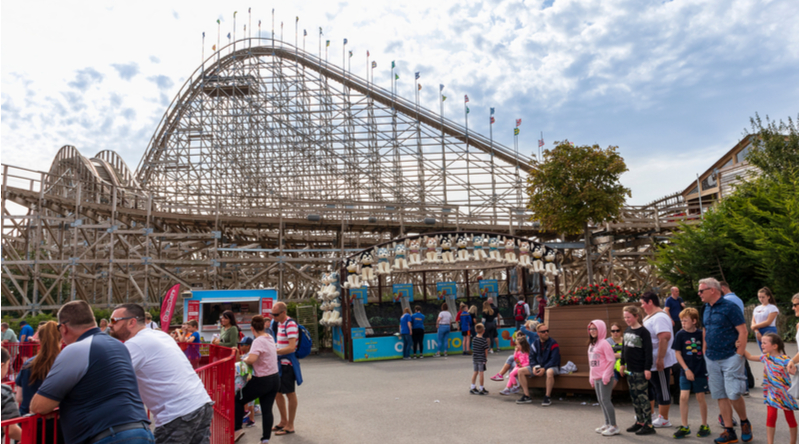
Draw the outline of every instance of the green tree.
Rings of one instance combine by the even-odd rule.
[[[759,288],[767,286],[773,290],[778,301],[786,303],[798,289],[798,219],[798,130],[791,118],[788,124],[771,122],[767,119],[766,126],[757,115],[751,121],[753,132],[756,136],[751,150],[747,157],[748,161],[759,169],[759,175],[755,179],[741,183],[717,206],[706,213],[701,223],[693,226],[684,226],[674,234],[669,244],[661,247],[652,263],[662,277],[681,288],[686,295],[696,298],[694,291],[700,278],[711,276],[728,281],[739,296],[747,302],[754,302]]]
[[[551,150],[544,150],[543,161],[529,173],[527,190],[529,197],[528,207],[533,213],[532,218],[539,221],[544,228],[555,232],[572,235],[584,232],[587,252],[587,264],[590,283],[592,279],[591,264],[588,260],[591,247],[588,226],[589,220],[595,224],[616,221],[619,217],[621,207],[630,195],[630,190],[620,184],[619,177],[628,170],[623,158],[616,152],[617,147],[613,146],[603,149],[597,145],[589,146],[573,146],[565,140]]]

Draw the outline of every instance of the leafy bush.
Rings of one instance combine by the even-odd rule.
[[[604,278],[603,283],[577,288],[570,292],[557,298],[551,296],[549,304],[557,306],[578,305],[605,304],[632,302],[638,301],[640,296],[640,292],[626,290]]]

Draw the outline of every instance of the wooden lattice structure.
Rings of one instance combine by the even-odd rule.
[[[177,282],[190,289],[278,288],[282,300],[312,297],[323,271],[338,270],[341,258],[354,251],[406,235],[438,231],[486,231],[521,235],[563,249],[562,263],[577,271],[584,256],[582,242],[542,231],[525,210],[524,179],[536,163],[529,158],[309,53],[279,41],[244,39],[219,50],[191,74],[166,111],[134,173],[115,152],[102,151],[90,159],[71,146],[61,148],[47,172],[2,165],[2,281],[3,309],[24,312],[55,308],[76,297],[97,305],[112,305],[129,300],[155,306],[168,287]],[[657,284],[644,260],[656,244],[689,213],[681,201],[665,206],[626,207],[623,222],[594,228],[599,249],[598,273],[619,277],[637,287]],[[579,274],[566,277],[568,287],[584,280]]]

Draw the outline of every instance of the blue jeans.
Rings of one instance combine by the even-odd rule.
[[[403,358],[409,358],[411,354],[412,343],[412,339],[411,334],[401,334],[401,336],[403,344]]]
[[[446,353],[447,351],[449,333],[450,333],[450,325],[439,325],[438,331],[439,353]]]
[[[155,443],[154,437],[152,433],[149,429],[140,428],[138,429],[129,430],[114,434],[106,437],[97,442],[97,444],[151,444]]]

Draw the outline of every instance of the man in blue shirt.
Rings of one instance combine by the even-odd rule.
[[[27,342],[31,342],[34,334],[33,328],[23,319],[20,323],[20,327],[19,341],[22,343]]]
[[[64,341],[69,347],[64,348],[56,359],[49,373],[31,402],[30,412],[44,414],[52,412],[56,407],[60,407],[60,423],[66,443],[154,443],[154,437],[149,428],[149,420],[139,393],[137,380],[128,351],[124,344],[101,332],[97,327],[91,307],[83,300],[69,302],[62,306],[58,313],[58,327]],[[111,318],[111,326],[123,319]]]
[[[736,295],[731,289],[727,282],[721,280],[720,285],[721,291],[723,295],[723,298],[732,302],[741,310],[742,314],[744,314],[744,304],[741,298]]]
[[[685,308],[685,304],[683,300],[679,295],[679,289],[674,286],[671,289],[671,295],[664,301],[664,311],[669,315],[673,322],[673,333],[677,333],[681,329],[680,312]]]
[[[735,303],[723,297],[720,284],[715,278],[707,278],[699,281],[699,295],[705,306],[703,317],[703,354],[705,358],[708,375],[711,397],[717,399],[725,430],[715,443],[734,443],[738,441],[733,425],[732,408],[739,414],[742,428],[742,441],[747,442],[752,441],[752,427],[747,418],[745,402],[741,395],[747,390],[747,383],[744,371],[744,359],[743,355],[747,342],[747,331],[743,314]]]

